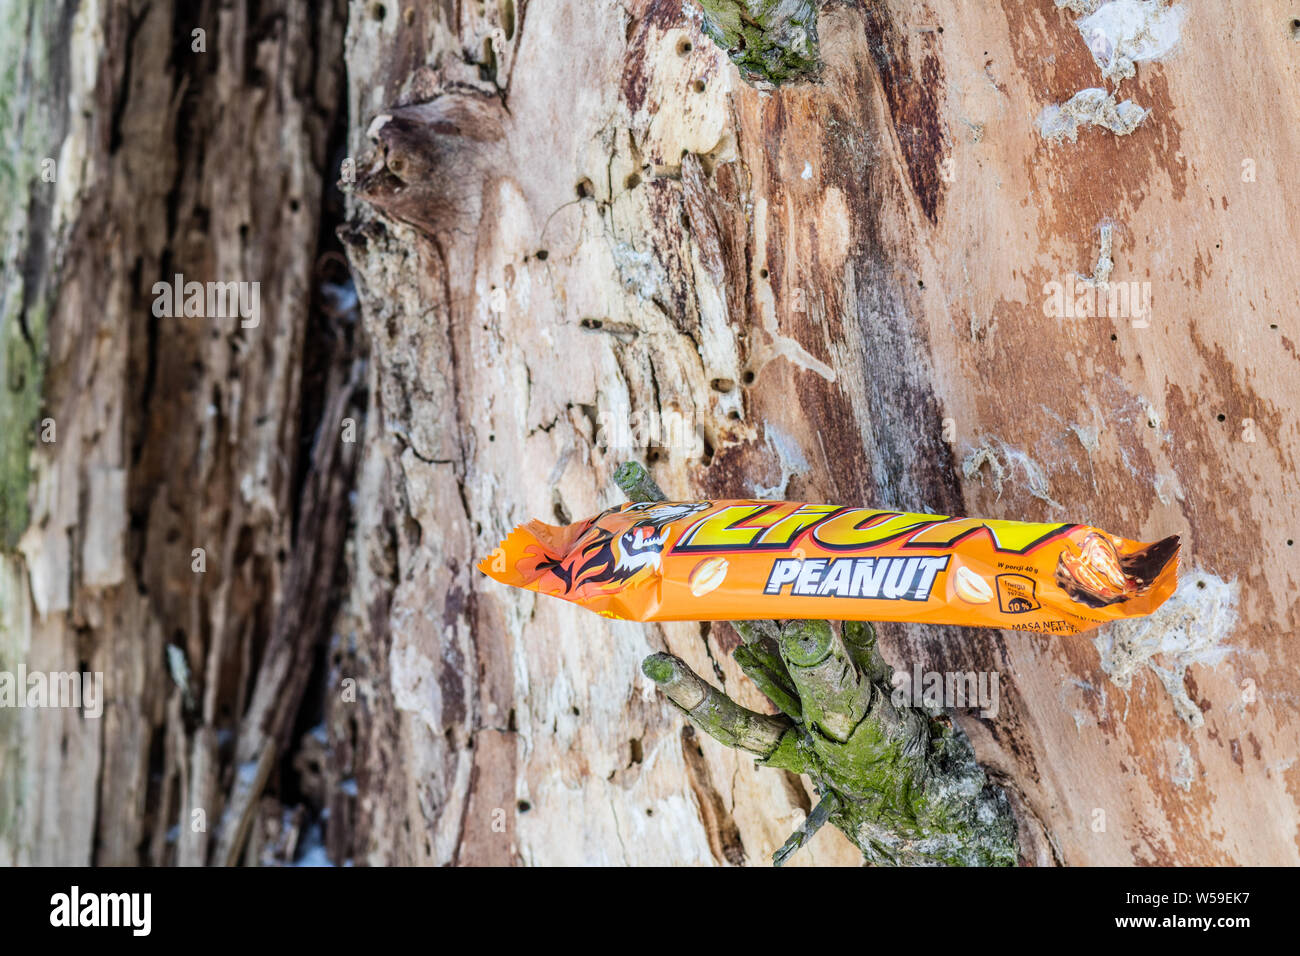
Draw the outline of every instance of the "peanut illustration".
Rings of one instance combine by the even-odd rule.
[[[993,593],[989,585],[977,574],[964,566],[957,568],[955,580],[955,590],[958,596],[964,601],[971,604],[986,604],[992,600]]]
[[[728,569],[728,563],[726,559],[719,557],[713,557],[701,561],[692,571],[689,580],[692,593],[695,597],[700,597],[713,591],[720,586],[726,576]]]

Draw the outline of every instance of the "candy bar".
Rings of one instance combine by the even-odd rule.
[[[921,622],[1067,634],[1084,632],[1110,620],[1148,615],[1176,590],[1178,536],[1145,545],[1079,524],[987,520],[792,502],[725,500],[684,502],[639,502],[612,508],[591,519],[560,527],[533,521],[516,529],[478,568],[499,582],[567,600],[609,617],[640,621],[719,620],[790,618]]]

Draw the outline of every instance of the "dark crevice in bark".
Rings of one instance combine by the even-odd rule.
[[[109,156],[116,155],[122,144],[121,124],[126,111],[132,88],[132,84],[135,44],[144,21],[151,11],[151,5],[145,5],[136,16],[132,16],[129,11],[126,13],[127,23],[126,35],[124,39],[123,70],[118,88],[118,94],[113,103],[109,135]]]
[[[24,341],[39,361],[38,347],[34,340],[28,320],[28,314],[34,300],[38,301],[43,297],[48,237],[49,213],[49,203],[43,195],[44,191],[38,183],[33,183],[29,192],[27,208],[27,219],[30,232],[27,238],[22,268],[22,292],[18,316],[19,327]]]
[[[156,384],[158,368],[159,319],[150,308],[144,318],[145,345],[143,374],[138,377],[138,393],[134,400],[135,408],[147,408],[151,405]],[[134,468],[141,463],[147,432],[144,422],[140,421],[136,430],[132,444],[131,464]],[[133,527],[143,530],[147,514],[147,502],[140,502],[146,507],[133,511]],[[171,249],[164,249],[160,271],[164,276],[171,270]],[[132,288],[141,291],[142,264],[138,258]],[[133,552],[138,562],[143,556],[143,546]],[[144,581],[137,564],[137,577]]]
[[[715,784],[693,727],[685,723],[680,732],[682,751],[689,784],[699,805],[711,852],[717,862],[739,867],[746,862],[746,853],[739,828]]]
[[[311,308],[303,344],[297,463],[294,478],[294,536],[299,535],[304,486],[310,475],[312,446],[318,437],[344,442],[343,423],[326,420],[329,367],[343,356],[363,357],[367,349],[355,286],[338,233],[346,218],[345,200],[334,174],[339,165],[335,161],[323,177]],[[326,627],[311,646],[311,677],[306,681],[289,731],[281,745],[279,798],[285,806],[306,806],[309,825],[320,825],[327,847],[352,846],[349,817],[332,813],[325,820],[322,813],[333,804],[330,792],[312,793],[301,772],[299,743],[330,718],[327,697],[339,689],[330,679],[334,672],[330,635],[346,594],[346,564],[340,547],[329,582],[320,583],[332,593],[321,619]],[[348,121],[345,84],[341,84],[325,157],[340,160],[346,147]],[[328,733],[322,775],[324,791],[336,786],[350,775],[349,768],[341,764],[333,748],[333,735]],[[363,389],[354,393],[354,440],[358,446],[364,434],[368,397]],[[350,507],[342,525],[350,531],[352,520]],[[354,460],[350,488],[355,487],[357,464]]]

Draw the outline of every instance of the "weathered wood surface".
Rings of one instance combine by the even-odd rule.
[[[1187,5],[1180,46],[1119,88],[1152,114],[1128,137],[1086,128],[1075,143],[1047,144],[1034,126],[1041,110],[1103,80],[1070,14],[1043,0],[986,5],[896,2],[828,5],[820,19],[824,83],[763,95],[748,87],[672,2],[452,5],[408,23],[353,21],[350,49],[355,154],[372,132],[381,158],[362,169],[351,249],[377,358],[380,400],[360,498],[386,507],[362,525],[355,603],[396,710],[377,726],[361,797],[375,859],[463,862],[763,862],[810,800],[799,786],[705,740],[687,738],[635,672],[642,654],[666,647],[752,706],[760,702],[729,659],[730,627],[612,625],[564,606],[491,587],[468,564],[521,519],[587,515],[616,499],[607,478],[627,449],[599,448],[598,425],[673,410],[704,429],[706,450],[660,449],[652,470],[671,495],[772,495],[1030,519],[1075,518],[1141,537],[1184,533],[1186,578],[1204,570],[1183,635],[1169,618],[1133,640],[1187,643],[1187,688],[1205,726],[1185,723],[1155,672],[1141,668],[1124,694],[1106,674],[1091,640],[884,627],[893,663],[1001,673],[1002,705],[996,720],[961,715],[983,758],[1016,791],[1049,835],[1040,863],[1296,862],[1296,503],[1294,194],[1297,56],[1286,4]],[[1150,320],[1045,317],[1045,284],[1095,272],[1104,222],[1112,225],[1113,281],[1150,282]],[[821,834],[803,863],[852,862],[855,855],[836,833]],[[401,838],[413,814],[435,835],[428,841]],[[505,807],[506,833],[493,833],[491,808]]]
[[[47,134],[87,160],[55,213],[33,192],[26,220],[71,224],[6,238],[5,287],[50,303],[43,409],[58,421],[58,443],[36,446],[22,548],[5,558],[0,666],[104,669],[110,704],[98,724],[60,711],[0,713],[0,859],[27,862],[220,862],[277,858],[311,805],[330,808],[324,834],[332,859],[367,863],[763,863],[812,804],[805,785],[691,733],[639,674],[643,655],[669,649],[751,708],[763,706],[728,654],[737,640],[729,626],[620,624],[491,585],[472,568],[517,521],[584,516],[617,499],[608,477],[625,457],[645,457],[670,495],[763,495],[1003,517],[1082,520],[1134,536],[1185,534],[1183,612],[1102,640],[883,626],[882,649],[895,666],[1000,674],[997,717],[958,712],[982,759],[1018,800],[1035,863],[1297,863],[1297,505],[1295,191],[1299,46],[1282,0],[1227,6],[1189,0],[1178,47],[1119,87],[1151,114],[1128,136],[1083,128],[1076,142],[1046,143],[1034,123],[1044,108],[1104,81],[1069,12],[1046,0],[828,3],[820,19],[822,83],[761,94],[747,85],[674,0],[352,4],[343,10],[203,5],[211,59],[188,57],[164,7],[102,3],[74,46],[80,97]],[[359,164],[343,238],[360,289],[370,394],[358,444],[337,449],[331,479],[305,482],[316,424],[340,415],[352,350],[319,331],[315,264],[342,48],[347,59],[348,152]],[[261,328],[149,318],[149,286],[170,273],[263,281]],[[1107,224],[1115,281],[1150,282],[1150,320],[1046,317],[1044,285],[1095,273]],[[331,613],[326,556],[346,514],[337,494],[357,453],[345,598],[322,656],[311,623]],[[705,437],[651,450],[618,436],[667,415]],[[856,850],[826,829],[791,864],[857,863]],[[165,644],[185,649],[200,704],[189,714],[166,668]],[[1167,683],[1141,661],[1164,641]],[[209,812],[210,833],[186,826],[194,806]],[[207,547],[208,573],[192,574],[191,548]],[[29,265],[59,262],[58,288]],[[301,734],[324,706],[324,733]]]

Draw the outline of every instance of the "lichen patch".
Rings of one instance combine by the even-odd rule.
[[[1080,127],[1099,126],[1119,136],[1129,135],[1148,117],[1149,111],[1131,100],[1118,102],[1115,96],[1100,88],[1089,88],[1080,91],[1063,104],[1049,104],[1037,117],[1036,126],[1043,137],[1055,143],[1077,141]]]
[[[1108,81],[1115,83],[1135,75],[1137,62],[1157,60],[1169,54],[1178,44],[1186,11],[1180,6],[1170,5],[1163,0],[1112,0],[1102,4],[1076,24],[1095,61]]]
[[[1204,725],[1203,713],[1186,691],[1185,680],[1188,669],[1194,665],[1213,667],[1222,662],[1232,650],[1224,643],[1236,625],[1239,588],[1237,580],[1226,581],[1201,569],[1182,575],[1177,592],[1159,609],[1147,617],[1127,619],[1113,623],[1093,640],[1101,659],[1101,667],[1117,687],[1126,692],[1131,688],[1133,678],[1146,667],[1157,676],[1166,689],[1179,716],[1193,729]]]

